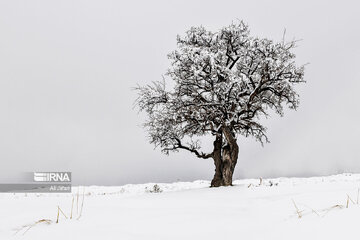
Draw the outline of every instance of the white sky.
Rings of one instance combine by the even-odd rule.
[[[181,34],[192,26],[202,25],[214,31],[240,18],[248,23],[253,35],[280,40],[286,27],[288,38],[303,39],[296,50],[299,64],[310,62],[305,71],[306,84],[300,88],[301,102],[299,111],[287,111],[284,118],[274,117],[266,121],[271,142],[263,147],[252,139],[239,138],[240,152],[235,178],[253,177],[322,175],[343,172],[360,172],[358,143],[360,111],[357,93],[360,86],[359,59],[360,23],[359,4],[355,1],[197,1],[97,1],[91,0],[33,1],[0,0],[0,9],[0,180],[15,178],[23,171],[72,171],[75,184],[110,184],[114,185],[128,183],[205,179],[211,179],[215,168],[211,160],[198,159],[193,155],[183,152],[166,156],[147,143],[146,134],[140,126],[144,117],[131,107],[137,95],[130,89],[138,84],[146,84],[161,78],[169,64],[166,54],[175,49],[176,35]]]

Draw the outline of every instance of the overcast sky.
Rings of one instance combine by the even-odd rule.
[[[146,133],[140,126],[144,117],[132,108],[137,94],[130,89],[138,84],[146,84],[160,79],[169,65],[166,55],[176,48],[176,34],[182,34],[192,26],[202,25],[214,31],[239,19],[248,23],[253,36],[267,37],[276,40],[281,40],[284,28],[288,39],[302,39],[296,51],[298,64],[311,63],[306,67],[305,78],[307,83],[300,87],[301,103],[298,111],[285,111],[285,117],[274,117],[266,121],[270,143],[263,147],[252,139],[239,138],[240,154],[234,178],[290,176],[308,176],[360,171],[359,136],[360,109],[358,95],[360,85],[359,56],[360,33],[359,28],[360,18],[358,1],[211,1],[207,0],[195,1],[127,1],[91,0],[33,1],[0,0],[0,180],[15,179],[21,172],[44,171],[72,171],[75,184],[115,185],[128,183],[186,181],[212,178],[214,171],[213,160],[198,159],[185,151],[165,156],[147,142]]]

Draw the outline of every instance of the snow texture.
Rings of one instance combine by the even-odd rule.
[[[360,214],[359,196],[360,174],[343,174],[325,177],[263,179],[260,186],[260,179],[235,180],[233,187],[209,188],[210,181],[178,182],[169,184],[161,183],[156,184],[152,183],[109,187],[99,186],[86,187],[83,196],[83,187],[73,187],[73,194],[40,194],[0,193],[0,239],[34,239],[38,240],[53,239],[124,239],[128,240],[135,239],[237,239],[293,239],[358,239],[358,221]],[[56,223],[58,205],[65,214],[69,219],[74,197],[73,218],[67,220],[60,212],[59,223]],[[82,202],[83,206],[81,217],[79,218]]]

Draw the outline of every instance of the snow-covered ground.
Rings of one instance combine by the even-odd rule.
[[[137,239],[167,240],[172,239],[256,239],[260,240],[279,239],[293,240],[300,239],[358,239],[360,235],[359,231],[360,209],[358,192],[360,185],[360,174],[343,174],[326,177],[263,179],[261,186],[259,179],[236,180],[233,187],[209,188],[209,181],[181,182],[169,184],[158,184],[160,192],[154,193],[154,184],[141,184],[112,187],[102,187],[96,186],[86,187],[83,196],[83,187],[74,187],[72,194],[18,194],[0,193],[0,239],[32,239],[36,240],[79,239],[122,239],[126,240]],[[60,211],[59,223],[56,222],[59,207],[69,219],[73,200],[73,218],[67,220]]]

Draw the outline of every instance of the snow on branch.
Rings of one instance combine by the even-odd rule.
[[[234,135],[252,136],[261,142],[267,142],[266,129],[260,122],[261,116],[267,116],[270,110],[282,116],[285,108],[296,109],[299,103],[299,97],[294,88],[296,84],[304,82],[304,66],[298,66],[295,62],[295,55],[292,51],[296,46],[296,41],[284,42],[286,41],[277,42],[264,38],[255,38],[250,35],[249,27],[242,22],[222,28],[217,32],[211,32],[202,27],[193,27],[183,36],[178,36],[177,40],[178,48],[167,56],[172,63],[166,75],[167,79],[171,79],[174,83],[171,91],[165,90],[165,79],[143,87],[137,86],[138,96],[136,103],[140,111],[146,112],[148,117],[145,126],[149,134],[150,142],[161,148],[165,153],[179,149],[190,151],[200,158],[208,158],[211,154],[198,153],[198,145],[184,146],[181,141],[186,136],[191,138],[204,136],[209,134],[215,136],[221,135],[226,127]]]

